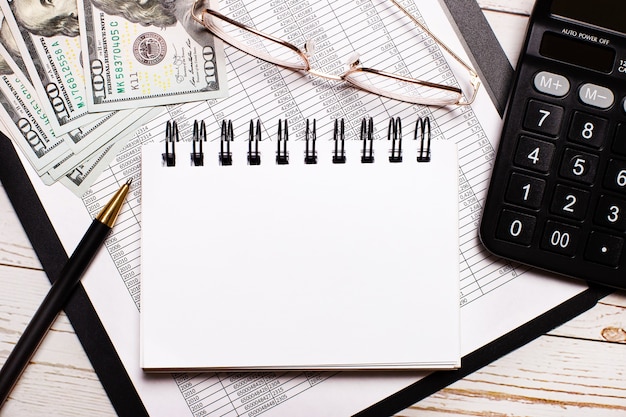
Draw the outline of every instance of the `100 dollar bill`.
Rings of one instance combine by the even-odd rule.
[[[55,16],[55,7],[45,7],[45,2],[32,2],[21,0],[10,0],[0,2],[5,21],[11,30],[27,68],[28,74],[49,118],[55,133],[59,135],[70,132],[103,116],[89,113],[85,90],[85,80],[80,57],[82,53],[78,33],[77,11],[73,16]]]
[[[6,126],[5,130],[18,146],[45,183],[50,184],[68,174],[77,183],[81,183],[87,178],[94,178],[83,174],[87,172],[94,174],[96,166],[100,167],[97,155],[102,154],[103,149],[109,149],[120,137],[135,131],[140,124],[146,121],[151,114],[158,114],[159,108],[128,110],[122,112],[102,113],[109,116],[117,113],[127,116],[106,129],[106,136],[101,136],[96,140],[87,140],[88,146],[84,146],[78,153],[72,149],[73,142],[69,134],[57,135],[52,131],[50,120],[43,108],[33,86],[3,45],[0,43],[0,56],[5,64],[0,67],[0,117]],[[106,115],[91,129],[95,130],[108,121]],[[91,167],[78,172],[76,167],[87,166],[85,161],[90,161]]]
[[[148,13],[146,2],[123,1],[125,8],[119,7],[120,0],[78,0],[79,16],[85,73],[87,79],[88,105],[91,111],[96,111],[170,104],[224,97],[227,93],[223,50],[221,42],[191,19],[192,0],[173,1],[169,0],[158,0],[150,2],[151,6]]]
[[[47,116],[42,110],[34,91],[27,81],[12,73],[0,75],[0,114],[11,138],[15,141],[37,173],[47,185],[55,180],[46,174],[50,171],[56,169],[58,162],[70,158],[73,154],[64,141],[63,137],[57,137],[52,130]]]
[[[57,134],[48,112],[46,112],[45,100],[41,100],[38,94],[36,96],[38,109],[46,115],[46,125],[50,124],[56,137],[62,136],[66,144],[75,155],[88,155],[94,152],[112,140],[114,140],[115,130],[127,119],[127,123],[131,123],[134,121],[128,118],[133,110],[128,110],[113,112],[105,112],[97,114],[99,117],[88,124],[77,128],[63,135]],[[0,68],[0,73],[14,73],[16,77],[32,86],[32,79],[25,74],[25,65],[21,57],[12,53],[4,45],[4,43],[0,43],[0,57],[4,63]]]

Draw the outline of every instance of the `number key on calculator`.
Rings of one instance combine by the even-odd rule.
[[[603,0],[595,3],[585,0],[537,0],[518,67],[481,223],[480,236],[483,243],[494,254],[547,270],[618,288],[626,288],[626,20],[618,16],[626,16],[626,3],[620,0]]]

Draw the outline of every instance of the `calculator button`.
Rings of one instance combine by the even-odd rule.
[[[541,172],[548,172],[551,165],[555,149],[555,145],[551,143],[523,136],[519,140],[518,147],[514,159],[515,164],[521,167],[527,168]]]
[[[551,206],[551,212],[558,215],[578,220],[583,220],[586,214],[590,196],[588,191],[578,189],[559,184],[558,184],[555,189]]]
[[[573,256],[579,243],[580,235],[580,229],[574,226],[553,221],[547,221],[543,236],[542,235],[541,247],[546,250],[568,256]]]
[[[626,201],[612,196],[602,195],[595,212],[594,222],[599,225],[622,231],[626,231]]]
[[[536,218],[533,216],[504,209],[501,213],[496,230],[496,237],[509,242],[526,246],[530,246],[536,225]]]
[[[613,151],[622,155],[626,155],[626,124],[622,123],[619,123],[613,140],[613,145],[612,147]]]
[[[530,100],[528,104],[523,125],[525,129],[546,135],[555,136],[559,133],[564,113],[564,108],[535,100]]]
[[[512,173],[509,182],[505,198],[508,202],[529,208],[538,209],[541,205],[546,184],[546,181],[538,178],[518,173]]]
[[[565,150],[560,170],[560,175],[565,178],[589,184],[593,183],[595,178],[599,161],[599,156],[568,148]]]
[[[604,180],[604,184],[606,188],[621,192],[626,194],[626,161],[612,159],[609,162],[607,170],[605,176]]]
[[[585,258],[591,261],[596,262],[611,267],[618,267],[621,256],[624,242],[623,238],[598,232],[592,231],[589,237],[585,251]]]
[[[579,89],[579,98],[584,104],[603,109],[607,109],[613,105],[615,99],[613,93],[610,89],[590,83],[586,83]]]
[[[604,143],[608,127],[608,120],[606,119],[581,112],[575,112],[570,127],[568,137],[571,141],[596,148],[600,148]]]
[[[545,71],[542,71],[535,75],[534,80],[534,85],[537,91],[546,94],[557,97],[563,97],[570,91],[570,85],[569,81],[566,77]]]

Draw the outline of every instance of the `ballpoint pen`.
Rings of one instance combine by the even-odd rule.
[[[54,282],[46,296],[0,370],[0,408],[7,398],[14,385],[50,327],[59,313],[63,308],[80,280],[82,275],[95,255],[113,226],[117,218],[130,187],[132,180],[128,180],[113,196],[107,204],[98,214],[60,273],[58,279]]]

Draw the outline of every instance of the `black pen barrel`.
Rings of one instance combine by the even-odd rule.
[[[0,370],[0,408],[4,402],[48,330],[56,318],[59,312],[63,309],[84,272],[102,244],[111,228],[98,220],[94,220],[50,289],[48,293]]]

